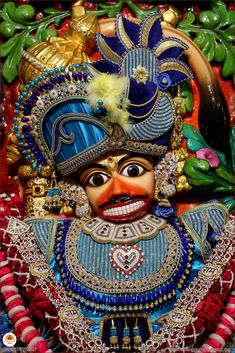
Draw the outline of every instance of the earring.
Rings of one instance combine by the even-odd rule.
[[[189,156],[186,150],[182,146],[183,133],[182,132],[182,116],[185,112],[183,107],[184,105],[184,100],[181,94],[180,89],[180,85],[178,85],[178,89],[177,96],[173,100],[175,107],[176,112],[176,116],[170,142],[171,148],[173,152],[177,158],[177,167],[175,175],[175,184],[178,192],[183,191],[183,190],[188,191],[192,189],[188,182],[186,175],[184,175],[183,170],[185,162]]]
[[[177,157],[172,152],[168,152],[160,161],[156,166],[154,171],[155,181],[155,185],[154,198],[158,203],[159,206],[166,207],[172,207],[168,199],[176,193],[176,189],[174,181],[174,178],[177,165]]]
[[[70,206],[71,206],[75,209],[75,213],[77,217],[81,218],[82,217],[90,218],[91,214],[92,211],[86,194],[83,188],[74,181],[69,179],[67,179],[59,182],[59,187],[61,191],[61,196],[64,201]]]
[[[47,192],[45,199],[45,205],[42,207],[46,210],[51,213],[58,213],[61,209],[62,205],[61,196],[61,191],[58,186],[57,183],[55,173],[54,171],[52,174],[50,185],[50,187]]]

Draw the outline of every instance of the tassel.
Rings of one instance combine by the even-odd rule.
[[[139,328],[137,322],[138,319],[136,319],[135,325],[133,329],[134,341],[134,349],[140,349],[142,344],[142,337],[141,337]]]
[[[45,200],[45,205],[42,207],[46,210],[51,213],[59,213],[59,210],[60,212],[62,206],[61,195],[61,191],[58,186],[57,183],[54,171],[51,178],[51,182],[50,189],[48,189],[47,194]]]
[[[110,348],[114,349],[118,349],[119,348],[118,341],[117,330],[114,323],[114,322],[113,318],[111,321],[112,325],[111,323],[110,341]]]
[[[131,349],[131,344],[130,333],[129,328],[127,324],[126,319],[125,320],[125,326],[123,332],[123,338],[122,349]]]

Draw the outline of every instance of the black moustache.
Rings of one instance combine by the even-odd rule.
[[[113,198],[110,200],[105,202],[99,206],[99,208],[103,208],[108,206],[113,205],[120,203],[124,203],[128,202],[132,200],[139,199],[141,198],[142,200],[143,198],[146,199],[147,197],[147,195],[139,195],[131,196],[125,195],[117,198]]]

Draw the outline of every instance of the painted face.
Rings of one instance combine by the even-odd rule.
[[[102,218],[114,222],[118,222],[131,221],[139,218],[147,213],[153,201],[154,185],[154,177],[153,166],[150,160],[140,156],[121,154],[119,155],[104,157],[96,160],[94,164],[89,165],[80,175],[80,181],[86,192],[91,205],[95,213]]]

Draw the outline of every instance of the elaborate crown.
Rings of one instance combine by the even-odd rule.
[[[33,168],[41,170],[46,164],[57,167],[61,174],[66,175],[76,171],[81,166],[109,151],[120,149],[152,155],[160,156],[166,152],[175,118],[175,112],[172,97],[166,90],[170,87],[192,77],[192,73],[185,63],[181,62],[179,58],[187,47],[181,40],[172,37],[162,38],[162,32],[159,14],[153,13],[137,24],[121,16],[116,17],[116,30],[117,36],[107,37],[101,34],[97,35],[98,48],[104,59],[88,65],[75,64],[67,69],[63,67],[49,70],[26,85],[16,104],[17,108],[16,112],[14,130],[17,136],[24,155],[31,160]]]

